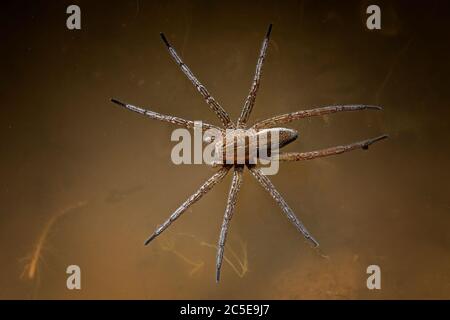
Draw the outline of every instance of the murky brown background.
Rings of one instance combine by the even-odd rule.
[[[110,1],[77,1],[82,11],[82,31],[68,31],[65,26],[65,9],[73,1],[28,1],[1,6],[2,71],[0,122],[1,155],[0,160],[0,298],[96,299],[101,298],[267,298],[286,299],[317,298],[450,298],[449,97],[448,2],[375,1],[382,7],[382,31],[371,32],[365,28],[365,8],[373,1],[285,1],[281,3],[261,1],[123,1],[113,6]],[[357,103],[378,104],[384,107],[384,112],[361,111],[299,121],[290,126],[300,131],[300,138],[286,149],[290,151],[311,150],[389,133],[391,138],[371,147],[368,152],[358,151],[311,162],[285,164],[272,180],[294,210],[321,244],[322,253],[311,250],[270,197],[247,172],[231,227],[226,254],[232,264],[224,263],[221,284],[215,284],[215,248],[224,211],[230,175],[147,248],[142,241],[215,171],[210,167],[195,165],[174,166],[170,159],[172,125],[156,122],[122,109],[108,102],[113,97],[166,114],[217,123],[215,116],[169,56],[158,34],[163,30],[190,68],[235,119],[249,89],[263,36],[270,21],[274,26],[260,90],[251,120],[315,106]],[[82,269],[82,291],[66,290],[66,266],[77,263]],[[372,263],[382,267],[382,289],[377,292],[366,289],[366,267]],[[36,274],[27,276],[40,237],[54,219],[35,259]]]

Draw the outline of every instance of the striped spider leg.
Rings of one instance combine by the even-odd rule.
[[[272,30],[272,24],[270,24],[261,48],[257,63],[253,82],[249,93],[246,99],[239,118],[237,122],[237,128],[244,128],[246,125],[251,112],[255,102],[260,83],[262,68],[265,58],[269,42],[271,30]]]
[[[370,145],[381,140],[388,138],[388,135],[382,135],[377,137],[350,144],[332,147],[324,149],[314,151],[304,152],[292,152],[282,153],[278,155],[278,161],[296,161],[311,160],[317,158],[335,155],[354,150],[359,149],[367,150]]]
[[[185,127],[185,128],[190,129],[194,128],[194,121],[193,121],[178,117],[162,114],[129,104],[120,101],[116,99],[111,99],[112,102],[129,110],[146,116],[153,120],[157,120],[174,124]],[[214,125],[202,122],[202,130],[215,129],[223,132],[223,129]]]
[[[358,104],[360,105],[339,105],[329,106],[317,108],[306,110],[302,110],[290,113],[280,115],[276,116],[260,121],[259,121],[252,126],[253,129],[258,129],[275,127],[279,125],[289,123],[293,121],[305,118],[316,116],[321,116],[338,112],[342,112],[355,111],[367,109],[372,110],[382,110],[382,108],[378,106],[364,105]]]
[[[168,50],[170,54],[178,65],[182,71],[193,84],[203,97],[207,103],[221,121],[225,128],[233,128],[235,127],[228,114],[218,102],[211,96],[206,87],[202,85],[184,62],[180,58],[163,33],[160,34],[160,35]]]
[[[216,282],[219,282],[220,278],[220,274],[223,258],[225,246],[228,230],[229,225],[232,218],[237,200],[237,196],[241,187],[242,183],[243,169],[243,165],[233,167],[235,168],[233,175],[232,183],[231,184],[224,216],[219,239],[217,255],[216,260]]]
[[[276,189],[268,177],[263,174],[260,169],[249,165],[248,167],[250,171],[255,178],[263,187],[273,198],[278,204],[283,211],[291,222],[292,222],[299,232],[301,232],[306,239],[315,247],[319,247],[319,243],[315,239],[308,231],[301,221],[297,217],[281,195]]]
[[[224,166],[219,170],[212,176],[192,195],[176,210],[172,214],[165,222],[158,227],[150,237],[146,240],[144,244],[147,245],[154,239],[170,226],[175,220],[179,218],[181,214],[185,212],[190,206],[196,202],[203,196],[208,193],[211,189],[225,177],[229,170],[230,170],[231,166]]]

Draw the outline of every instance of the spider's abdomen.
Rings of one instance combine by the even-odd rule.
[[[222,139],[218,140],[215,145],[215,159],[214,164],[254,164],[258,158],[266,158],[271,156],[272,149],[281,148],[296,139],[298,135],[296,130],[284,128],[272,128],[259,130],[249,129],[248,130],[240,129],[228,130]]]

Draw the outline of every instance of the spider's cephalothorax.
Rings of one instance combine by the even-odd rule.
[[[170,54],[183,72],[204,98],[206,102],[219,118],[223,127],[203,123],[202,129],[216,129],[223,133],[221,138],[215,142],[215,152],[224,154],[226,159],[226,150],[225,145],[231,143],[234,150],[234,140],[255,136],[262,137],[264,133],[278,134],[279,138],[279,148],[297,139],[297,132],[291,129],[279,128],[277,126],[304,118],[329,114],[344,111],[353,111],[366,109],[381,110],[378,106],[363,105],[359,104],[351,105],[337,105],[298,111],[269,118],[255,123],[249,129],[247,125],[248,119],[254,105],[260,82],[262,66],[265,58],[272,26],[270,25],[264,40],[257,63],[256,70],[252,85],[239,117],[236,123],[232,122],[228,114],[217,101],[213,98],[205,87],[201,84],[169,43],[163,33],[161,37],[167,47]],[[223,179],[230,169],[234,168],[233,176],[218,243],[218,249],[216,263],[216,281],[219,281],[221,268],[228,229],[242,182],[243,170],[247,167],[256,180],[267,190],[293,224],[313,246],[318,246],[318,242],[310,234],[268,178],[257,165],[247,163],[250,155],[246,154],[245,159],[233,158],[232,162],[221,161],[214,163],[221,168],[212,176],[192,195],[162,224],[156,230],[144,243],[147,244],[160,234],[184,212]],[[299,152],[279,153],[276,158],[280,161],[299,161],[334,155],[361,148],[365,150],[371,144],[387,137],[387,135],[382,135],[374,138],[346,145],[337,146],[319,150],[306,152]],[[166,115],[151,111],[112,99],[113,102],[130,110],[144,115],[156,120],[168,122],[182,126],[189,129],[194,127],[194,121],[187,120],[182,118]],[[256,148],[257,158],[260,151],[266,147],[270,140],[262,140]],[[246,145],[251,144],[250,140]]]

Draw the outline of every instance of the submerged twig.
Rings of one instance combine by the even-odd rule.
[[[88,203],[85,201],[81,201],[64,209],[50,218],[45,225],[37,241],[33,251],[30,256],[30,260],[25,266],[23,271],[21,275],[21,279],[33,280],[36,276],[39,262],[42,258],[42,252],[50,232],[55,223],[59,220],[58,219],[74,210],[83,207]]]
[[[175,248],[175,246],[174,241],[165,241],[165,245],[161,240],[160,242],[161,248],[166,251],[172,252],[173,253],[179,258],[185,262],[193,267],[189,273],[190,276],[192,276],[204,266],[204,261],[196,262],[187,257]]]
[[[231,254],[232,258],[224,254],[224,259],[226,263],[230,265],[233,271],[241,278],[243,278],[249,270],[248,265],[248,260],[247,247],[246,243],[240,240],[241,249],[242,253],[242,258],[240,258],[238,254],[231,247],[227,245],[227,251]],[[174,240],[168,240],[164,241],[159,241],[161,248],[166,251],[171,252],[183,261],[194,268],[188,273],[191,277],[204,266],[204,261],[197,262],[191,259],[177,249],[176,249]],[[217,249],[216,245],[197,239],[197,237],[193,235],[185,233],[179,233],[175,236],[192,238],[194,240],[199,243],[200,246]]]

